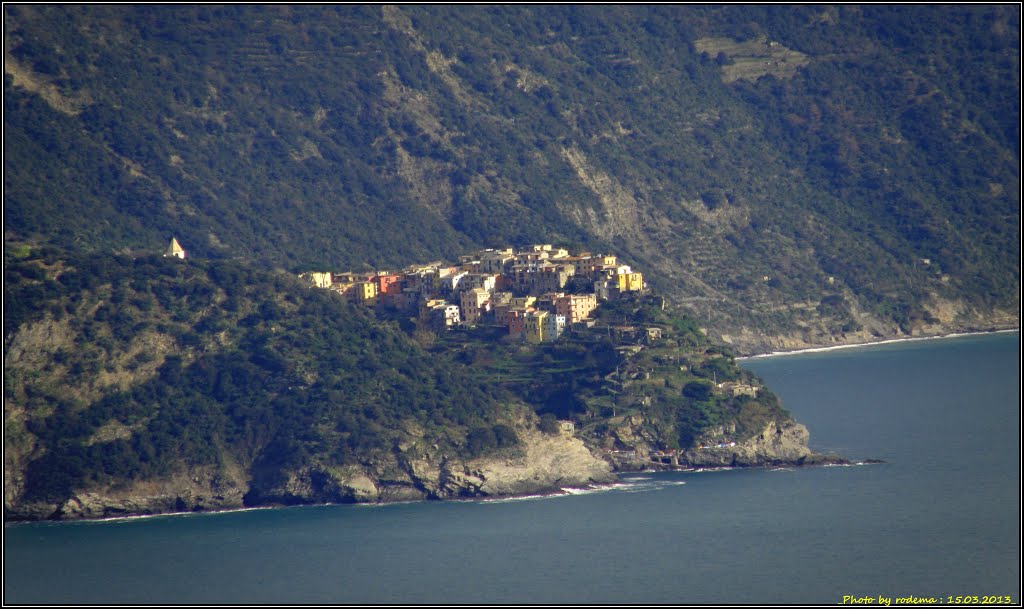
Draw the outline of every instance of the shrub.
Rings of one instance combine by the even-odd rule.
[[[559,433],[560,429],[558,421],[554,414],[550,413],[546,413],[540,417],[538,427],[541,432],[550,435],[555,435]]]

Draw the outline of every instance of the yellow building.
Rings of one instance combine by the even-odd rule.
[[[523,297],[515,297],[510,300],[509,304],[513,307],[518,307],[525,308],[533,306],[536,302],[537,298],[534,296],[525,296]]]
[[[375,282],[369,281],[362,281],[354,284],[351,294],[354,302],[372,306],[376,304],[377,296],[377,286]]]
[[[546,323],[547,311],[537,311],[528,313],[525,318],[525,337],[528,342],[535,343],[541,343],[544,339],[544,331]]]
[[[638,272],[625,272],[617,275],[618,285],[620,292],[635,291],[641,291],[643,288],[643,281],[642,274]]]
[[[462,319],[469,323],[475,323],[486,313],[490,310],[490,292],[482,288],[475,288],[462,293],[461,297],[462,313]]]

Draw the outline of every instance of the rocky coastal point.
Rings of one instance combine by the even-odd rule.
[[[648,454],[603,452],[589,448],[581,439],[562,434],[552,436],[535,430],[520,430],[521,447],[513,454],[466,460],[447,458],[443,455],[425,455],[415,459],[380,459],[366,465],[339,468],[306,466],[282,475],[263,475],[258,471],[247,473],[237,468],[202,469],[160,480],[153,480],[78,493],[59,504],[37,503],[6,505],[6,520],[61,520],[94,519],[186,512],[219,511],[258,507],[315,504],[374,503],[507,497],[563,492],[567,488],[577,488],[616,482],[618,473],[656,469],[671,469],[822,465],[851,463],[840,456],[816,454],[807,447],[809,434],[805,426],[792,422],[767,424],[762,433],[732,446],[707,445],[680,451],[671,456],[652,449]]]

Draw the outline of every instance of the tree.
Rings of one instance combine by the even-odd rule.
[[[686,384],[682,391],[683,396],[699,401],[706,401],[710,399],[713,389],[712,384],[705,381],[693,381]]]
[[[499,448],[504,448],[510,446],[514,446],[519,443],[519,439],[513,428],[504,424],[496,424],[493,428],[494,435]]]
[[[553,413],[546,413],[540,417],[538,427],[541,432],[550,435],[555,435],[559,433],[560,427],[557,419]]]
[[[478,456],[497,448],[498,442],[493,429],[485,427],[478,427],[471,430],[467,436],[467,449],[471,456]]]

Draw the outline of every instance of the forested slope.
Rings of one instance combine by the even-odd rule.
[[[705,435],[747,441],[769,425],[793,427],[791,417],[765,387],[755,398],[716,390],[714,381],[753,381],[722,348],[714,347],[691,319],[663,309],[661,298],[625,297],[601,308],[597,327],[571,329],[558,342],[532,345],[511,341],[497,326],[436,333],[420,328],[414,316],[351,304],[331,290],[313,288],[289,274],[258,269],[232,261],[182,260],[173,257],[88,254],[69,256],[54,248],[19,248],[5,252],[4,381],[4,501],[6,518],[72,518],[292,503],[443,498],[557,489],[557,481],[607,481],[611,466],[601,459],[612,450],[676,450],[696,447]],[[656,342],[644,334],[613,335],[611,325],[624,323],[659,329]],[[794,461],[809,454],[804,443],[796,456],[757,453],[755,458]],[[556,419],[579,422],[578,434],[562,434]]]
[[[121,6],[7,5],[5,9],[5,242],[46,243],[77,251],[155,252],[175,234],[193,257],[245,259],[291,271],[377,268],[458,255],[470,248],[550,241],[615,252],[645,271],[651,284],[695,313],[713,333],[746,351],[1015,324],[1019,305],[1020,9],[1013,5],[799,6],[303,6]]]

